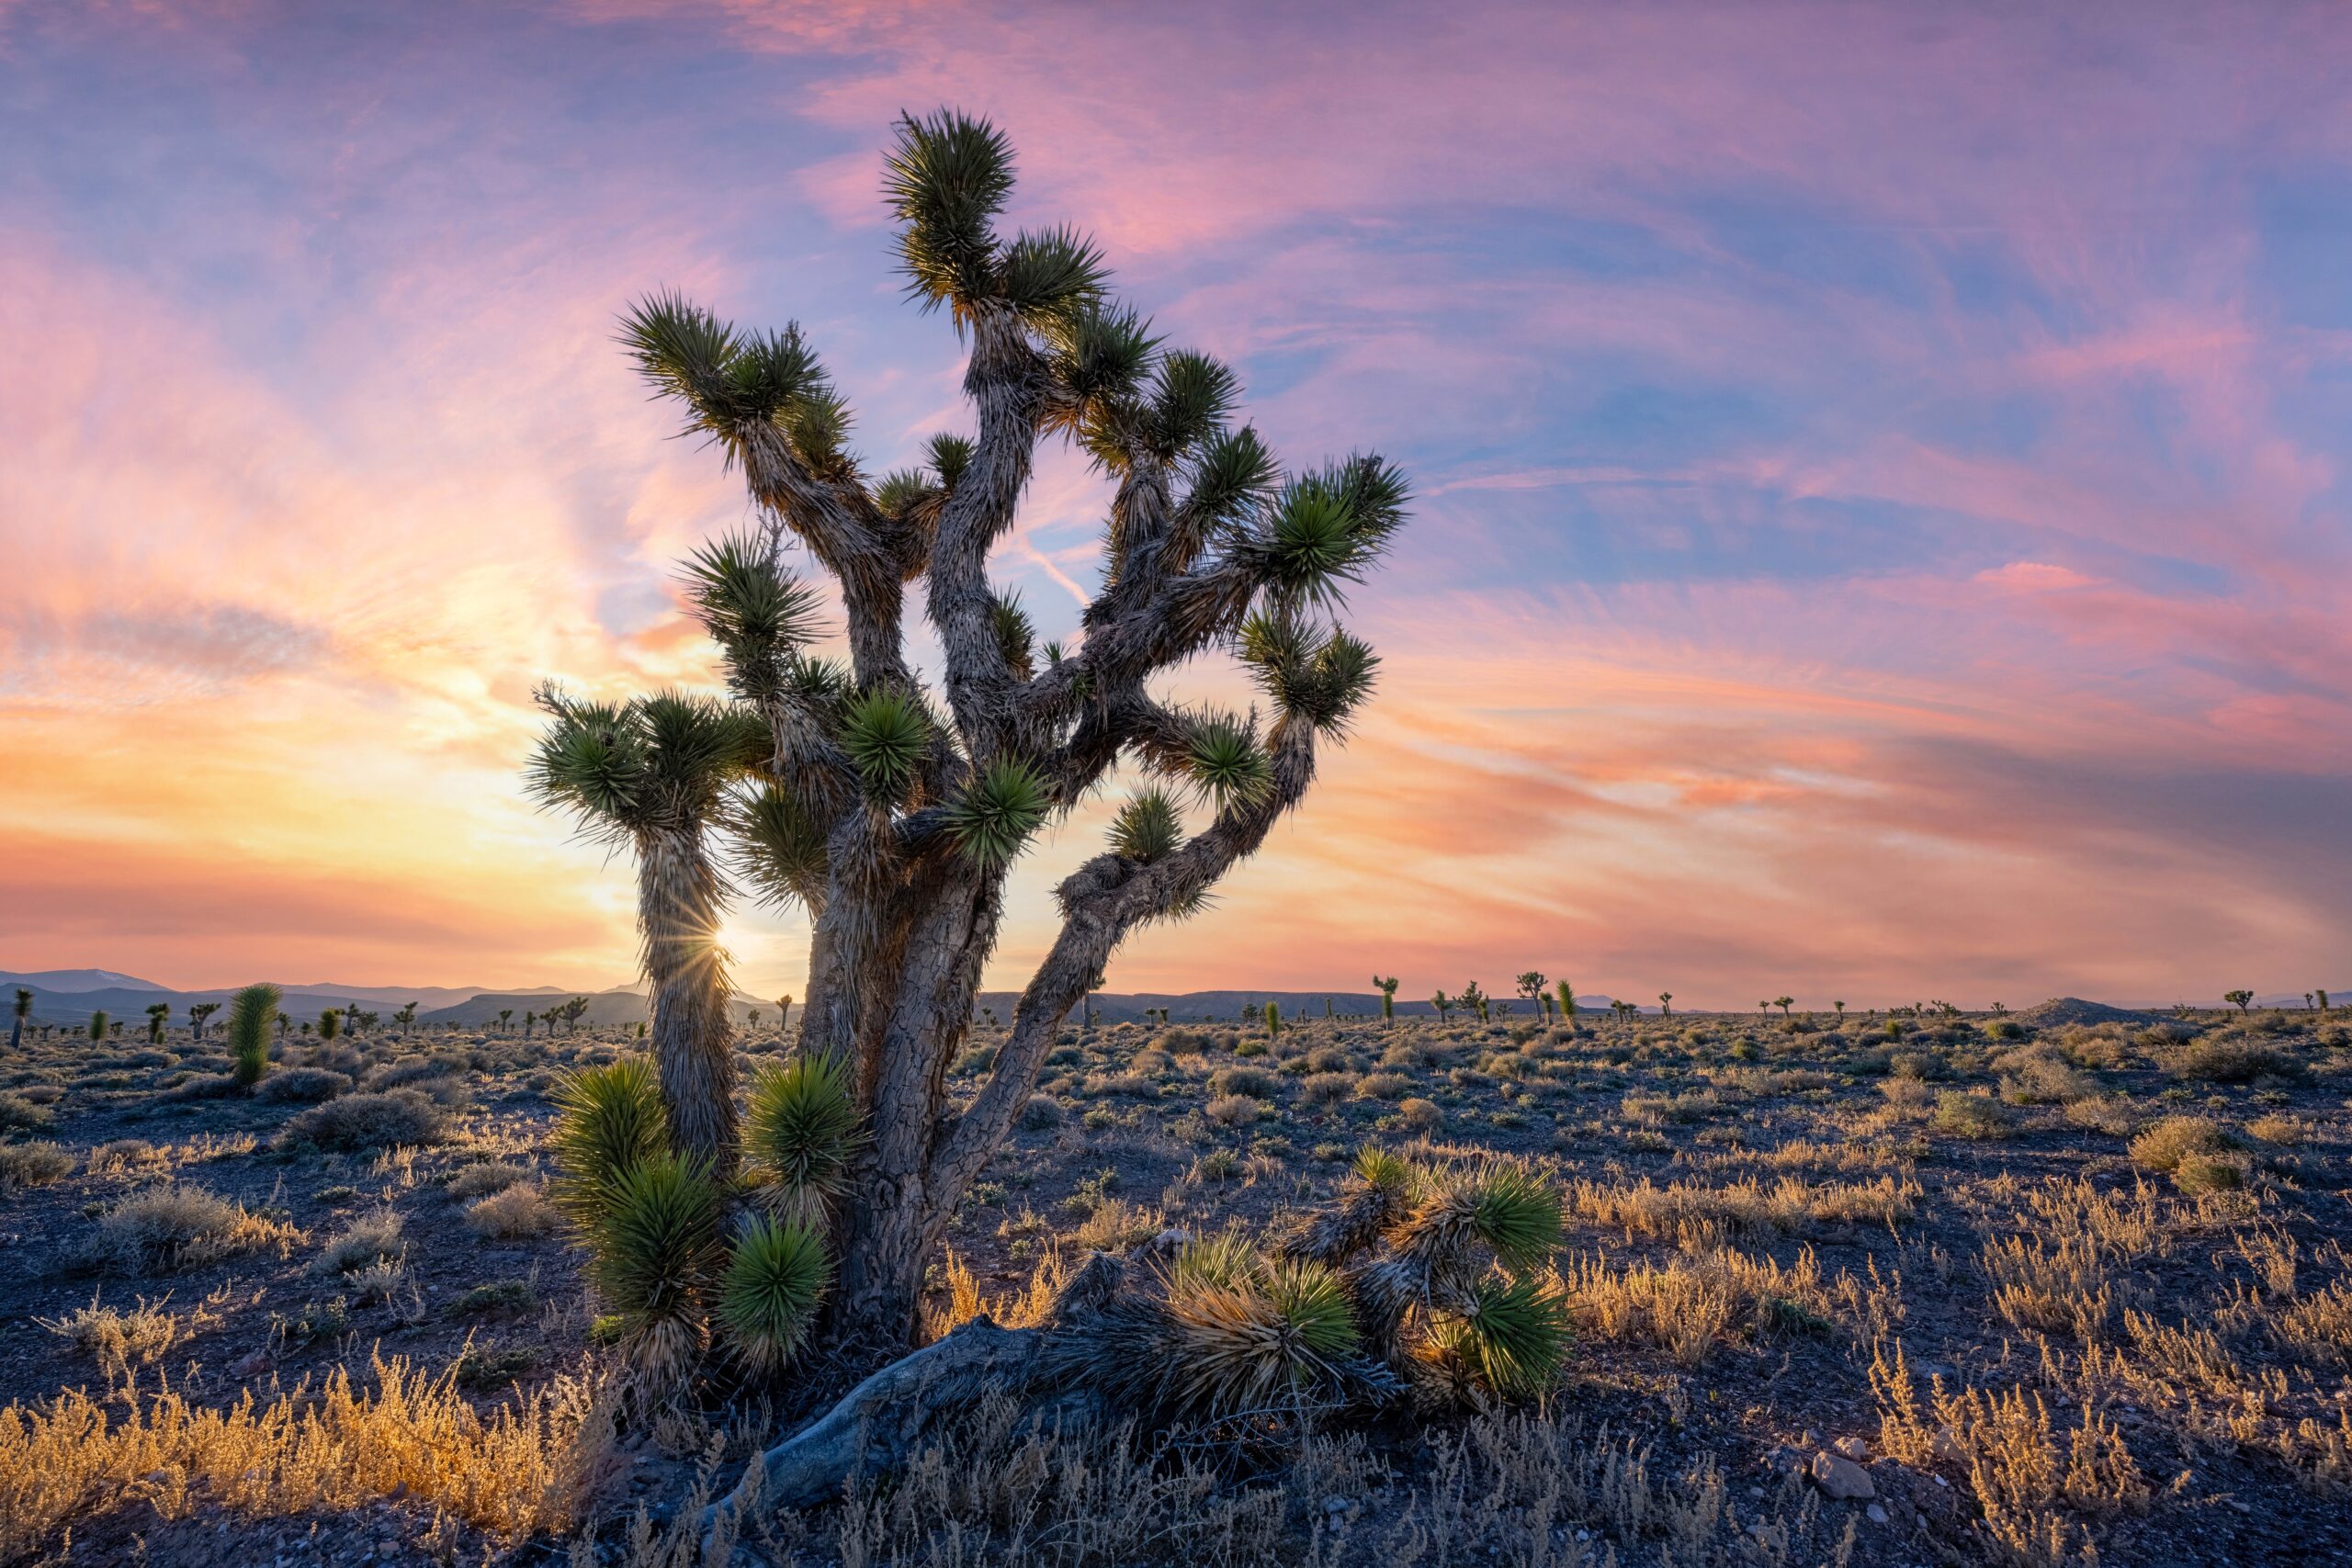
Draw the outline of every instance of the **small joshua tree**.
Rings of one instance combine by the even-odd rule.
[[[1832,1006],[1840,1022],[1842,1023],[1847,1005],[1843,1000],[1834,1000]],[[2002,1010],[1996,1002],[1995,1009],[1996,1013]]]
[[[1441,989],[1433,994],[1430,999],[1432,1006],[1437,1011],[1442,1025],[1450,1022],[1451,1010],[1456,1004],[1455,998],[1450,997]]]
[[[188,1010],[192,1038],[197,1042],[201,1042],[206,1025],[210,1016],[219,1010],[221,1004],[214,1002],[191,1004]]]
[[[501,1032],[504,1032],[509,1030],[514,1010],[509,1008],[500,1010],[497,1014],[497,1018]]]
[[[1562,1021],[1573,1034],[1575,1029],[1576,994],[1570,982],[1565,979],[1557,982],[1555,988]]]
[[[2324,989],[2314,991],[2317,1010],[2324,1017],[2330,1010],[2329,993]]]
[[[286,1016],[278,1010],[282,994],[278,986],[259,982],[241,989],[232,998],[227,1032],[232,1077],[238,1085],[249,1087],[258,1082],[267,1070],[270,1024],[276,1020],[282,1034]]]
[[[344,1016],[338,1009],[322,1010],[317,1021],[318,1034],[322,1041],[331,1041],[338,1036]]]
[[[1789,1016],[1793,1004],[1793,998],[1783,996],[1775,999],[1772,1005],[1779,1007],[1781,1010],[1785,1021]]]
[[[88,1027],[88,1037],[94,1041],[104,1041],[107,1036],[110,1021],[107,1014],[103,1010],[93,1012]]]
[[[1267,1032],[1270,1039],[1277,1037],[1281,1032],[1282,1024],[1279,1003],[1275,1000],[1270,999],[1264,1006],[1264,1021]]]
[[[944,312],[970,347],[964,379],[976,433],[934,436],[920,468],[876,477],[845,446],[849,412],[799,328],[744,333],[675,298],[648,299],[625,320],[624,337],[643,375],[744,478],[762,527],[700,551],[686,569],[689,600],[723,655],[734,706],[764,738],[740,759],[726,822],[742,851],[745,883],[764,898],[805,906],[813,926],[801,1050],[843,1062],[870,1137],[842,1199],[842,1318],[888,1337],[911,1334],[924,1269],[959,1203],[1025,1107],[1058,1028],[1123,941],[1146,925],[1192,915],[1311,786],[1318,744],[1340,739],[1373,685],[1376,657],[1328,618],[1402,525],[1407,487],[1395,468],[1372,455],[1284,477],[1253,430],[1232,423],[1237,378],[1208,355],[1163,346],[1138,314],[1114,302],[1098,252],[1069,229],[1003,236],[996,224],[1013,186],[1011,147],[987,124],[951,111],[899,123],[884,183],[911,294]],[[1006,875],[1043,826],[1081,803],[1124,757],[1152,778],[1116,815],[1106,847],[1058,886],[1060,928],[977,1096],[956,1108],[946,1085],[1002,915]],[[1075,441],[1111,479],[1104,579],[1071,649],[1038,649],[1027,614],[987,578],[989,549],[1008,535],[1041,440]],[[1153,677],[1218,648],[1236,654],[1269,704],[1271,720],[1172,704],[1151,692]],[[835,580],[846,622],[847,664],[816,658],[816,594],[784,570],[787,536]],[[937,687],[918,680],[902,636],[910,585],[943,649]],[[679,923],[699,931],[717,891],[691,886]],[[645,804],[623,791],[626,820],[589,808],[638,840]],[[623,730],[616,708],[572,728]],[[693,836],[679,826],[662,842],[684,850]],[[568,805],[584,793],[550,775]]]
[[[145,1010],[148,1021],[148,1036],[151,1044],[158,1044],[162,1042],[171,1010],[171,1003],[156,1003],[148,1005]]]
[[[1658,995],[1661,1005],[1661,1017],[1671,1019],[1670,1004],[1672,999],[1672,992],[1662,992]]]
[[[13,1055],[20,1046],[25,1028],[34,1002],[34,993],[29,987],[17,987],[14,991],[10,1050]]]
[[[2233,989],[2224,994],[2224,1000],[2238,1007],[2243,1015],[2249,1010],[2255,993],[2249,989]]]
[[[794,999],[789,994],[778,998],[777,1029],[780,1033],[787,1030]]]
[[[1401,981],[1396,977],[1382,977],[1375,974],[1371,981],[1381,993],[1381,1003],[1382,1016],[1385,1027],[1393,1027],[1394,1014],[1394,998]]]
[[[1544,1010],[1542,1005],[1543,998],[1546,996],[1547,979],[1541,972],[1531,970],[1521,974],[1516,977],[1515,984],[1518,993],[1528,999],[1540,1011]]]
[[[1489,999],[1476,982],[1466,983],[1455,998],[1456,1005],[1467,1011],[1475,1012],[1482,1024],[1488,1021]]]

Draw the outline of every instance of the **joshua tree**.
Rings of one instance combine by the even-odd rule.
[[[1789,1017],[1793,999],[1786,995],[1774,999],[1773,1005],[1779,1007],[1782,1011],[1784,1020]]]
[[[538,1021],[538,1016],[536,1012],[526,1010],[525,1018],[524,1039],[531,1038],[534,1027]]]
[[[1546,994],[1547,979],[1542,973],[1532,970],[1520,974],[1516,978],[1515,985],[1519,994],[1542,1010],[1542,999]]]
[[[1661,1017],[1671,1019],[1670,1006],[1672,996],[1671,992],[1662,992],[1658,995],[1661,1005]]]
[[[1403,522],[1404,480],[1376,456],[1284,478],[1254,431],[1231,425],[1237,378],[1208,355],[1163,346],[1138,314],[1112,301],[1098,251],[1069,229],[1001,236],[995,224],[1013,186],[1011,150],[999,131],[951,111],[899,125],[885,183],[911,294],[948,314],[969,348],[964,381],[977,432],[933,438],[922,467],[875,479],[844,446],[850,414],[799,329],[744,333],[675,298],[648,299],[626,318],[624,334],[644,376],[743,476],[763,527],[703,549],[687,569],[692,603],[720,649],[739,708],[763,721],[769,741],[739,815],[749,883],[764,896],[805,905],[813,922],[801,1047],[844,1062],[871,1135],[842,1201],[842,1303],[845,1321],[909,1334],[924,1268],[963,1196],[1007,1136],[1068,1014],[1123,941],[1146,924],[1191,915],[1310,787],[1319,739],[1339,739],[1371,689],[1376,660],[1368,647],[1325,619]],[[1008,1040],[976,1097],[955,1109],[945,1083],[1001,921],[1007,873],[1044,823],[1085,799],[1125,756],[1157,778],[1117,814],[1105,848],[1058,886],[1059,931],[1021,999]],[[1026,613],[988,580],[989,550],[1009,532],[1040,440],[1073,439],[1111,479],[1105,577],[1073,649],[1039,649]],[[1219,647],[1235,651],[1271,705],[1271,723],[1166,702],[1149,690],[1153,676]],[[783,570],[787,535],[836,581],[847,625],[846,666],[813,658],[815,593]],[[910,584],[943,649],[937,691],[918,682],[902,643]],[[1187,804],[1207,818],[1188,836]]]
[[[2237,1006],[2243,1014],[2249,1010],[2255,993],[2248,989],[2240,988],[2224,993],[2224,1000]]]
[[[1264,1021],[1269,1039],[1277,1037],[1281,1032],[1282,1023],[1278,1001],[1271,999],[1264,1006]]]
[[[401,1027],[403,1031],[413,1026],[416,1022],[418,1003],[412,1001],[396,1010],[393,1015],[393,1021]]]
[[[1456,1003],[1466,1010],[1475,1012],[1482,1023],[1487,1021],[1489,1000],[1477,983],[1474,981],[1465,985],[1456,997]]]
[[[91,1040],[102,1042],[107,1038],[110,1021],[107,1013],[103,1010],[97,1010],[93,1013],[88,1028],[88,1035]]]
[[[2324,989],[2314,991],[2317,1010],[2322,1016],[2325,1015],[2330,1008],[2329,993]]]
[[[760,1021],[762,1015],[761,1010],[754,1008],[748,1010],[748,1027],[754,1032],[759,1028]]]
[[[1576,994],[1570,982],[1565,979],[1556,983],[1555,990],[1558,1005],[1564,1022],[1573,1033],[1575,1026]]]
[[[23,1034],[34,1000],[34,993],[29,987],[17,987],[14,991],[10,1048],[12,1055],[20,1047]]]
[[[278,1009],[282,995],[278,987],[266,982],[245,987],[232,997],[227,1032],[234,1081],[249,1088],[263,1077],[268,1066],[268,1027],[274,1017],[282,1036],[287,1017]]]
[[[780,1033],[787,1030],[789,1018],[794,1000],[793,997],[787,994],[778,998],[777,1028]]]
[[[148,1035],[151,1044],[161,1044],[171,1010],[171,1004],[159,1002],[149,1006],[144,1010],[148,1020]]]
[[[1845,1013],[1846,1004],[1843,1000],[1834,1000],[1832,1006],[1841,1023]],[[1996,1003],[1996,1011],[1999,1011],[1999,1005]]]
[[[326,1009],[322,1011],[317,1021],[317,1032],[322,1041],[330,1041],[335,1038],[339,1032],[343,1016],[339,1010]]]
[[[2306,992],[2304,998],[2307,1010],[2313,1010],[2313,993]]]
[[[293,1021],[288,1014],[279,1010],[275,1016],[276,1031],[281,1039],[287,1034]]]
[[[1375,974],[1372,978],[1372,983],[1381,991],[1381,1005],[1384,1026],[1393,1028],[1394,1011],[1394,998],[1400,984],[1398,977],[1382,977]]]
[[[201,1042],[207,1022],[211,1015],[220,1010],[221,1004],[215,1002],[191,1004],[188,1010],[192,1037],[197,1042]]]
[[[1442,1025],[1450,1022],[1450,1013],[1453,1007],[1456,1005],[1455,998],[1451,998],[1441,989],[1432,995],[1430,1001],[1439,1013]]]
[[[510,1008],[500,1010],[497,1014],[498,1023],[503,1033],[509,1029],[514,1010]]]

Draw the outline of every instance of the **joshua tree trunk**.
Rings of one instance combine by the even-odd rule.
[[[697,832],[650,831],[639,834],[640,917],[650,988],[652,1046],[669,1113],[672,1145],[679,1153],[700,1157],[721,1178],[734,1173],[738,1139],[729,1002],[731,989],[716,937],[721,913],[721,883]]]

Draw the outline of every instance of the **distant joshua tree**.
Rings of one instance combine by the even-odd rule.
[[[404,1031],[414,1026],[416,1022],[418,1004],[414,1001],[410,1001],[393,1013],[393,1021]]]
[[[148,1019],[148,1037],[151,1044],[161,1044],[172,1008],[168,1002],[151,1003],[144,1010]]]
[[[535,1011],[526,1010],[525,1017],[524,1038],[527,1040],[532,1036],[533,1031],[538,1021],[538,1016]]]
[[[1278,1037],[1283,1026],[1278,1001],[1270,999],[1265,1005],[1264,1013],[1264,1021],[1269,1039]]]
[[[2324,1017],[2330,1010],[2329,993],[2324,989],[2314,991],[2317,1010]]]
[[[2237,1006],[2243,1014],[2249,1010],[2255,993],[2249,989],[2233,989],[2224,994],[2224,1000]]]
[[[1431,1004],[1438,1012],[1442,1025],[1450,1022],[1450,1011],[1456,1004],[1455,998],[1450,997],[1441,989],[1433,994],[1430,999]]]
[[[102,1010],[93,1013],[88,1028],[89,1039],[103,1042],[107,1036],[109,1026],[108,1015]]]
[[[786,1032],[788,1026],[789,1016],[794,1003],[794,998],[787,994],[778,998],[777,1028],[780,1033]]]
[[[1575,1025],[1576,994],[1569,980],[1563,979],[1556,983],[1555,990],[1563,1021],[1573,1033]]]
[[[192,1038],[199,1043],[203,1037],[206,1025],[210,1016],[220,1009],[221,1004],[215,1002],[190,1004],[188,1010]]]
[[[276,985],[260,983],[242,988],[232,997],[227,1032],[232,1076],[237,1084],[250,1088],[267,1071],[269,1051],[268,1026],[274,1017],[282,1036],[287,1016],[278,1008],[283,994]]]
[[[1382,1016],[1385,1026],[1393,1027],[1394,1014],[1394,998],[1401,981],[1396,977],[1382,977],[1375,974],[1371,981],[1381,993]]]
[[[1842,1023],[1847,1005],[1843,1000],[1836,1000],[1831,1004],[1840,1022]]]
[[[34,1000],[34,993],[29,987],[17,987],[14,993],[10,1048],[12,1055],[19,1049],[25,1029]]]
[[[330,1008],[322,1010],[317,1021],[317,1032],[322,1041],[333,1041],[339,1033],[344,1014],[338,1010]]]
[[[512,1008],[499,1010],[496,1016],[502,1033],[509,1030],[514,1012]]]
[[[1466,984],[1455,998],[1458,1005],[1466,1010],[1475,1012],[1482,1024],[1488,1020],[1489,999],[1476,982],[1473,981]]]
[[[1671,1019],[1670,1004],[1672,999],[1672,992],[1662,992],[1658,995],[1661,1005],[1661,1017]]]
[[[1779,1007],[1782,1011],[1784,1020],[1789,1017],[1793,1002],[1793,998],[1787,996],[1782,996],[1774,999],[1773,1005]]]
[[[1521,974],[1516,978],[1515,983],[1518,993],[1529,999],[1531,1005],[1538,1008],[1542,1007],[1542,998],[1545,996],[1547,984],[1546,976],[1540,972],[1531,970]]]

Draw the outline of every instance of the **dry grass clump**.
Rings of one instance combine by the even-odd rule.
[[[52,1121],[51,1112],[19,1092],[0,1092],[0,1134],[19,1132],[36,1132],[48,1130]]]
[[[2226,1084],[2248,1083],[2262,1077],[2293,1077],[2301,1072],[2301,1065],[2279,1046],[2261,1038],[2224,1030],[2210,1032],[2166,1055],[2161,1064],[2167,1074],[2187,1079]]]
[[[171,1163],[169,1155],[142,1139],[126,1138],[108,1141],[94,1148],[88,1158],[88,1173],[93,1176],[123,1175],[167,1169]]]
[[[2167,1117],[2132,1140],[2129,1150],[2135,1164],[2169,1175],[2183,1192],[2194,1193],[2234,1188],[2243,1185],[2247,1167],[2241,1142],[2227,1130],[2204,1118],[2193,1116]]]
[[[1768,1187],[1752,1177],[1717,1187],[1675,1181],[1661,1189],[1646,1178],[1631,1188],[1578,1180],[1567,1190],[1572,1212],[1586,1223],[1638,1236],[1712,1242],[1727,1235],[1794,1235],[1817,1226],[1892,1225],[1909,1221],[1920,1191],[1915,1181],[1884,1175],[1871,1182],[1811,1184],[1789,1175]]]
[[[447,1135],[447,1118],[440,1105],[413,1089],[395,1089],[388,1091],[354,1093],[317,1105],[291,1118],[278,1135],[281,1146],[346,1152],[438,1143]]]
[[[547,1234],[556,1226],[560,1217],[540,1186],[532,1181],[504,1187],[472,1203],[467,1211],[467,1224],[478,1234],[488,1237],[506,1239],[532,1237]]]
[[[462,1201],[484,1197],[535,1179],[535,1172],[527,1167],[499,1161],[482,1161],[463,1168],[452,1175],[444,1188],[449,1198]]]
[[[1226,1126],[1241,1126],[1255,1122],[1267,1110],[1266,1101],[1243,1094],[1228,1094],[1213,1097],[1204,1107],[1204,1113],[1211,1120]]]
[[[282,1255],[300,1239],[300,1232],[291,1225],[256,1214],[201,1187],[169,1184],[127,1200],[102,1216],[87,1249],[91,1263],[117,1273],[140,1276],[200,1267],[233,1256],[276,1246]]]
[[[264,1078],[254,1090],[258,1098],[275,1102],[310,1104],[322,1102],[352,1090],[353,1079],[345,1074],[316,1066],[286,1068]]]
[[[1408,1095],[1416,1086],[1417,1080],[1404,1073],[1393,1071],[1375,1071],[1363,1076],[1356,1081],[1353,1092],[1356,1099],[1367,1100],[1396,1100]]]
[[[72,1172],[76,1160],[71,1152],[53,1143],[30,1142],[20,1144],[0,1145],[0,1196],[24,1189],[51,1185]]]
[[[1261,1100],[1272,1100],[1280,1084],[1276,1075],[1267,1069],[1248,1066],[1236,1066],[1218,1069],[1210,1076],[1209,1089],[1213,1096],[1243,1095]]]
[[[349,1274],[384,1260],[396,1264],[404,1258],[406,1250],[401,1216],[387,1206],[351,1224],[330,1239],[311,1264],[311,1273],[322,1276]]]
[[[110,1384],[130,1371],[154,1363],[180,1339],[181,1323],[175,1315],[163,1310],[164,1303],[149,1303],[142,1296],[130,1311],[103,1305],[96,1293],[90,1303],[57,1319],[35,1319],[39,1325],[72,1342],[78,1350],[94,1357]]]
[[[2052,1565],[2098,1558],[2079,1515],[2099,1515],[2146,1506],[2151,1491],[2114,1423],[2086,1404],[2061,1445],[2047,1405],[2038,1395],[2018,1388],[1989,1393],[1969,1386],[1949,1393],[1938,1377],[1923,1411],[1899,1342],[1890,1361],[1882,1349],[1874,1355],[1869,1381],[1880,1405],[1882,1445],[1890,1457],[1916,1465],[1944,1457],[1965,1468],[1988,1535],[2005,1556],[2019,1564]]]
[[[1679,1252],[1659,1263],[1637,1261],[1618,1269],[1601,1256],[1573,1258],[1561,1280],[1574,1318],[1580,1328],[1601,1339],[1655,1345],[1685,1369],[1697,1369],[1736,1334],[1759,1338],[1784,1332],[1807,1333],[1829,1330],[1839,1314],[1874,1322],[1887,1314],[1883,1289],[1873,1301],[1871,1290],[1846,1274],[1826,1281],[1809,1247],[1792,1265],[1728,1248]]]
[[[261,1405],[248,1398],[223,1410],[198,1408],[170,1390],[134,1399],[126,1412],[71,1390],[38,1406],[0,1409],[0,1560],[30,1555],[77,1521],[143,1502],[168,1521],[212,1506],[251,1518],[338,1511],[397,1493],[439,1507],[477,1527],[508,1538],[572,1526],[607,1470],[610,1415],[589,1384],[568,1377],[481,1415],[454,1389],[454,1371],[436,1378],[379,1358],[374,1364],[374,1390],[357,1390],[339,1368],[313,1395],[302,1388]]]
[[[1408,1131],[1425,1133],[1436,1131],[1443,1123],[1443,1111],[1433,1100],[1419,1097],[1408,1097],[1399,1102],[1396,1114],[1398,1125]]]
[[[1987,1242],[1980,1253],[1980,1265],[1993,1288],[1995,1310],[2014,1327],[2047,1333],[2069,1333],[2086,1343],[2103,1337],[2111,1322],[2117,1298],[2106,1259],[2098,1247],[2084,1237],[2062,1237],[2053,1243],[2038,1236],[2012,1235]]]
[[[1936,1132],[1975,1141],[1988,1141],[2007,1138],[2018,1130],[2017,1112],[1987,1092],[1948,1090],[1939,1096],[1930,1124]]]

